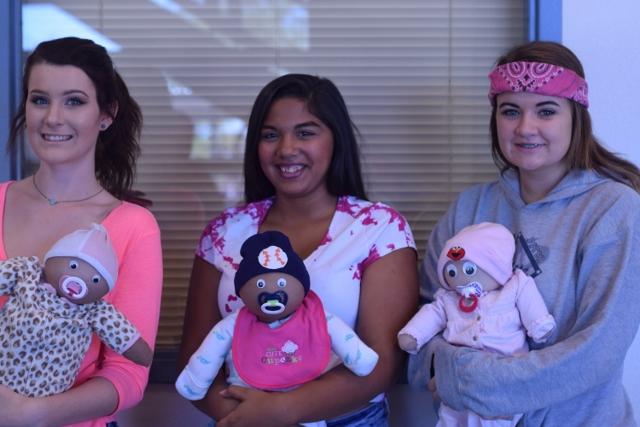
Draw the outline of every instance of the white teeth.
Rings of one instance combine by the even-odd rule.
[[[540,144],[519,144],[524,148],[536,148],[542,145]]]
[[[57,135],[47,134],[43,134],[43,139],[48,140],[46,141],[56,142],[65,141],[71,139],[71,136],[67,135]]]
[[[303,166],[299,165],[293,165],[291,166],[281,166],[280,169],[283,173],[290,174],[296,173],[302,170]]]

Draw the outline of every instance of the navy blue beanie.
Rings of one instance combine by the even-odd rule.
[[[241,288],[247,281],[256,276],[267,273],[280,272],[288,274],[299,280],[303,286],[306,295],[310,287],[310,278],[304,262],[293,249],[287,236],[279,231],[267,231],[252,236],[243,243],[240,253],[243,258],[235,275],[234,282],[236,295],[238,295]]]

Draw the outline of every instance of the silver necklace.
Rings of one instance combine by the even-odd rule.
[[[76,203],[85,201],[95,197],[105,190],[101,187],[97,192],[87,197],[79,199],[73,200],[58,200],[54,197],[50,198],[41,191],[36,182],[35,177],[35,173],[32,177],[32,182],[34,187],[37,191],[49,204],[49,205],[54,206],[61,203]]]

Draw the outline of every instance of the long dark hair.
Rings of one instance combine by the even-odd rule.
[[[640,170],[632,163],[618,156],[604,148],[593,135],[591,119],[587,108],[572,100],[568,100],[571,106],[572,114],[572,135],[567,156],[569,167],[575,169],[591,169],[596,171],[600,174],[627,185],[640,193]],[[496,60],[496,65],[517,61],[543,62],[564,67],[573,71],[581,77],[586,78],[582,65],[576,55],[568,48],[558,43],[552,42],[535,41],[514,47]],[[505,157],[499,146],[496,118],[497,109],[495,104],[492,111],[490,124],[492,147],[492,155],[495,163],[503,171],[510,168],[516,168]]]
[[[273,103],[282,98],[296,98],[305,102],[307,109],[331,130],[334,142],[333,153],[326,179],[329,193],[336,196],[352,195],[365,200],[367,199],[363,183],[356,135],[358,130],[351,120],[346,104],[338,89],[329,79],[305,74],[289,74],[277,78],[266,85],[259,93],[253,105],[249,121],[245,147],[244,164],[245,198],[248,203],[274,196],[275,189],[260,167],[258,149],[263,123]]]
[[[95,159],[95,170],[96,178],[102,187],[118,199],[131,201],[143,205],[149,204],[141,192],[133,191],[132,187],[135,179],[135,170],[136,160],[140,153],[139,141],[142,124],[142,115],[139,105],[130,95],[127,87],[120,75],[115,69],[112,61],[105,48],[90,40],[70,37],[41,42],[26,60],[22,85],[22,99],[17,112],[12,122],[8,145],[9,151],[17,146],[19,134],[24,130],[29,79],[33,67],[38,64],[69,65],[79,68],[88,76],[95,86],[97,101],[100,111],[110,116],[113,120],[111,125],[105,130],[100,131],[97,140]]]

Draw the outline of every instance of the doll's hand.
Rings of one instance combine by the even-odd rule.
[[[36,405],[37,399],[27,397],[17,394],[5,386],[0,385],[0,427],[25,427],[44,426],[43,418],[39,417]]]
[[[138,338],[138,340],[127,350],[123,354],[123,356],[136,363],[143,366],[147,367],[151,365],[153,358],[153,351],[146,342],[143,338]]]
[[[407,352],[415,353],[417,350],[417,342],[416,338],[408,334],[398,334],[398,344],[401,349]]]
[[[240,402],[236,409],[217,423],[215,427],[251,427],[255,426],[268,427],[274,427],[297,426],[297,424],[288,419],[290,415],[286,409],[286,406],[276,401],[285,394],[283,393],[271,393],[243,387],[235,386],[230,386],[220,394],[225,397],[234,399]]]

